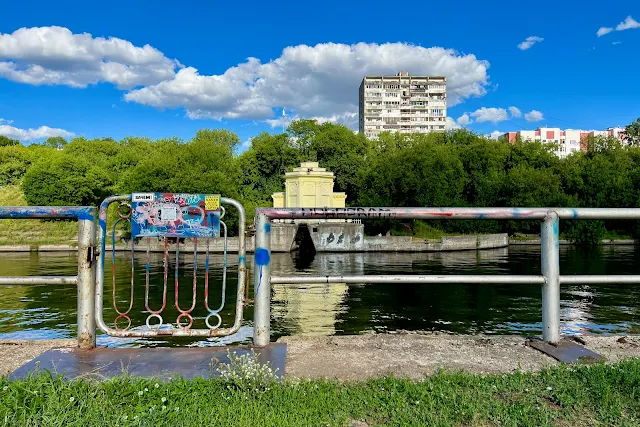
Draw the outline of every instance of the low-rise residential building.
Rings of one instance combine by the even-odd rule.
[[[557,144],[556,154],[562,158],[578,151],[586,151],[586,146],[585,141],[590,136],[611,136],[616,138],[623,142],[625,141],[625,129],[618,127],[607,128],[605,131],[568,129],[564,130],[557,128],[541,127],[535,130],[523,130],[515,132],[507,132],[503,136],[508,142],[515,143],[518,137],[523,141],[537,141],[545,143]]]

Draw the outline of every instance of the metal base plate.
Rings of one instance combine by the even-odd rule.
[[[9,379],[25,379],[29,374],[48,370],[55,374],[64,374],[66,379],[78,378],[105,379],[126,373],[134,376],[167,380],[179,377],[190,379],[197,377],[208,378],[219,376],[218,365],[229,362],[228,351],[238,355],[249,354],[253,348],[261,364],[269,364],[280,379],[285,374],[286,343],[271,343],[267,347],[259,348],[244,346],[222,347],[190,348],[99,348],[92,350],[85,350],[64,348],[49,350],[19,368],[9,375]]]
[[[557,360],[564,363],[590,363],[596,361],[605,361],[604,357],[588,349],[569,338],[565,338],[556,344],[550,344],[538,338],[530,338],[527,342],[528,345]]]

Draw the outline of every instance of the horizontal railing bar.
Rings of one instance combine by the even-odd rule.
[[[351,275],[347,276],[337,275],[332,276],[320,275],[272,275],[270,283],[279,284],[306,284],[329,283],[360,284],[377,284],[400,283],[428,284],[544,284],[544,276],[530,275],[412,275]],[[640,275],[568,275],[570,276],[560,276],[560,284],[598,284],[602,283],[623,284],[640,284]]]
[[[97,209],[94,207],[64,207],[22,206],[4,206],[0,208],[0,219],[53,219],[57,218],[76,219],[86,219],[90,220],[94,219]]]
[[[77,276],[28,276],[24,277],[8,276],[0,277],[0,285],[13,285],[26,286],[49,285],[77,285]]]
[[[556,212],[560,219],[640,219],[640,208],[556,208],[552,207],[530,208],[463,208],[369,207],[349,207],[347,208],[262,208],[256,210],[258,214],[262,214],[271,219],[418,219],[490,220],[506,219],[515,220],[542,220],[551,211]]]
[[[329,283],[362,284],[379,284],[402,283],[425,284],[544,284],[546,279],[541,275],[431,275],[336,275],[332,276],[312,275],[271,275],[271,283],[276,284],[306,284]]]
[[[567,275],[565,276],[560,276],[560,284],[601,284],[603,283],[608,284],[640,284],[640,275]]]

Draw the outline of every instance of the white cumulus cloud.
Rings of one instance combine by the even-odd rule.
[[[632,18],[631,16],[628,16],[625,20],[616,26],[616,31],[621,31],[631,29],[635,29],[640,28],[640,23]]]
[[[531,36],[529,37],[528,37],[522,42],[516,46],[521,50],[527,50],[532,47],[536,43],[544,41],[544,38],[536,36]]]
[[[250,58],[218,75],[201,75],[196,68],[190,67],[179,70],[173,79],[132,91],[124,95],[127,101],[160,108],[185,108],[190,118],[240,118],[281,120],[274,117],[273,109],[285,108],[303,117],[336,118],[349,118],[357,109],[357,91],[363,77],[367,75],[393,75],[400,71],[409,71],[411,75],[447,75],[448,106],[455,105],[470,97],[484,95],[489,82],[487,71],[489,63],[470,54],[462,55],[453,50],[436,47],[425,48],[404,43],[359,43],[350,45],[335,43],[322,43],[314,46],[300,45],[285,48],[279,58],[264,63],[256,58]]]
[[[535,110],[533,110],[529,112],[524,114],[525,119],[530,122],[536,122],[540,121],[544,119],[543,113],[540,113],[542,112]]]
[[[613,31],[613,28],[609,27],[601,27],[597,32],[597,36],[600,37],[609,33]]]
[[[471,117],[475,118],[475,121],[479,123],[484,122],[489,122],[496,123],[504,121],[509,119],[507,112],[504,108],[497,108],[493,107],[489,108],[483,107],[475,111],[470,114]]]
[[[23,141],[29,141],[53,137],[59,137],[70,138],[76,135],[75,134],[66,130],[57,128],[53,128],[46,126],[41,126],[38,128],[21,129],[13,126],[11,126],[12,121],[0,119],[0,134],[9,138],[16,139]]]
[[[513,118],[518,118],[522,116],[522,113],[519,108],[518,108],[514,106],[509,106],[511,107],[508,107],[509,112]]]
[[[93,37],[90,33],[74,34],[67,28],[56,26],[43,27],[21,28],[12,33],[0,34],[0,77],[14,81],[34,85],[65,85],[73,87],[83,87],[101,82],[109,82],[122,89],[129,89],[137,86],[153,84],[172,78],[175,74],[175,68],[180,66],[179,62],[166,58],[163,53],[147,44],[141,47],[135,46],[129,41],[113,37]]]
[[[450,130],[461,129],[461,126],[452,118],[448,116],[447,115],[445,126],[446,130]]]
[[[463,125],[466,125],[471,124],[473,121],[470,117],[468,113],[464,113],[464,114],[457,118],[457,124],[465,126]]]
[[[622,31],[632,29],[636,29],[640,28],[640,23],[634,19],[629,14],[625,20],[621,22],[616,26],[614,31]],[[597,36],[600,37],[607,34],[611,33],[615,28],[609,27],[601,27],[597,32]]]
[[[485,135],[489,138],[497,140],[500,137],[506,133],[498,130],[495,130],[489,134]]]

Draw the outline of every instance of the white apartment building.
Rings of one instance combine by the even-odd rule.
[[[588,136],[612,136],[624,142],[625,134],[625,129],[617,127],[602,131],[590,130],[592,131],[571,129],[563,130],[559,128],[553,128],[541,127],[535,130],[523,130],[516,132],[506,132],[503,136],[509,143],[515,143],[518,136],[523,141],[539,141],[543,143],[550,143],[557,144],[556,156],[563,158],[578,151],[586,151],[586,146],[584,142]]]
[[[424,133],[434,131],[445,131],[447,114],[446,109],[446,77],[440,76],[410,76],[408,72],[401,72],[393,76],[365,76],[359,88],[359,130],[370,138],[376,138],[381,132],[388,131],[407,133]]]

